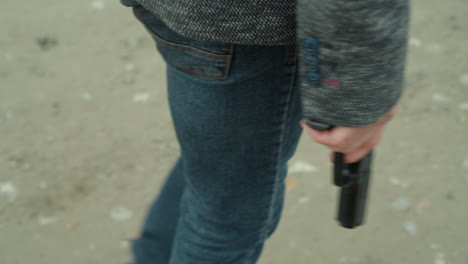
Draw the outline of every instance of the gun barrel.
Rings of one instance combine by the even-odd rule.
[[[335,166],[340,166],[343,168],[341,173],[335,169],[335,182],[346,183],[345,185],[337,185],[341,188],[337,219],[343,227],[352,228],[362,225],[364,222],[365,211],[368,193],[368,189],[370,178],[370,170],[372,155],[372,151],[363,158],[363,159],[356,163],[348,164],[335,164]],[[338,172],[342,175],[336,175]]]

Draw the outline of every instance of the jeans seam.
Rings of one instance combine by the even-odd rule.
[[[267,224],[271,221],[273,217],[274,207],[274,202],[276,198],[278,189],[279,176],[280,172],[280,167],[282,150],[282,145],[284,141],[286,122],[290,112],[291,108],[292,100],[292,96],[296,79],[296,73],[297,67],[295,64],[290,67],[293,67],[291,81],[288,87],[287,93],[287,97],[284,104],[283,108],[285,108],[281,118],[280,139],[277,145],[278,147],[275,153],[276,157],[276,167],[275,169],[276,173],[274,182],[273,187],[273,193],[269,205],[269,211],[267,219]],[[265,228],[263,236],[263,242],[268,238],[268,225],[265,224]]]

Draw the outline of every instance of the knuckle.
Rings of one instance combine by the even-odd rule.
[[[343,153],[348,154],[354,153],[356,150],[351,148],[344,148],[343,151]]]
[[[348,138],[346,137],[342,137],[335,139],[334,143],[335,145],[343,148],[346,147],[347,141],[348,143]]]
[[[347,162],[349,163],[353,163],[358,161],[359,160],[358,157],[352,155],[348,155],[346,159]]]

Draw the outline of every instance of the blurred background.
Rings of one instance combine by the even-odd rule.
[[[157,194],[179,151],[166,100],[165,66],[150,37],[129,9],[112,0],[62,1],[56,0],[28,1],[3,0],[0,15],[0,264],[108,263],[125,264],[130,261],[129,240],[137,236],[147,208]],[[468,30],[468,2],[464,0],[439,1],[433,0],[414,0],[413,4],[407,73],[407,85],[398,114],[388,127],[375,156],[366,224],[355,230],[342,229],[334,219],[338,200],[338,189],[331,183],[331,168],[327,149],[303,135],[297,152],[290,164],[285,207],[279,227],[267,242],[259,264],[359,263],[468,264]]]

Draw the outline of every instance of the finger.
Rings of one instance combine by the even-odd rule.
[[[380,138],[384,130],[386,125],[383,125],[375,129],[370,133],[369,133],[364,137],[362,136],[355,141],[344,147],[339,146],[337,147],[331,147],[332,150],[336,152],[341,152],[345,154],[351,154],[357,151],[367,144],[372,142],[376,145]]]
[[[365,138],[360,137],[362,138],[358,138],[354,141],[350,141],[346,144],[348,145],[339,144],[327,145],[328,148],[334,152],[340,152],[346,154],[350,154],[354,152],[362,146],[367,142],[370,140]]]
[[[377,145],[378,145],[380,138],[384,130],[384,127],[381,127],[372,137],[368,142],[355,151],[351,153],[345,155],[345,163],[352,163],[356,162],[360,160],[366,155]]]
[[[367,142],[371,138],[374,133],[372,129],[368,129],[366,130],[357,128],[343,127],[336,127],[333,131],[332,137],[333,141],[328,144],[329,148],[336,152],[349,153],[354,151]]]
[[[374,145],[368,144],[365,145],[356,151],[350,154],[346,154],[345,157],[344,162],[347,163],[354,163],[359,161],[373,149]]]
[[[329,142],[331,142],[331,130],[325,130],[321,131],[310,128],[305,122],[306,121],[301,121],[300,124],[302,127],[317,143],[325,145],[328,145]]]

